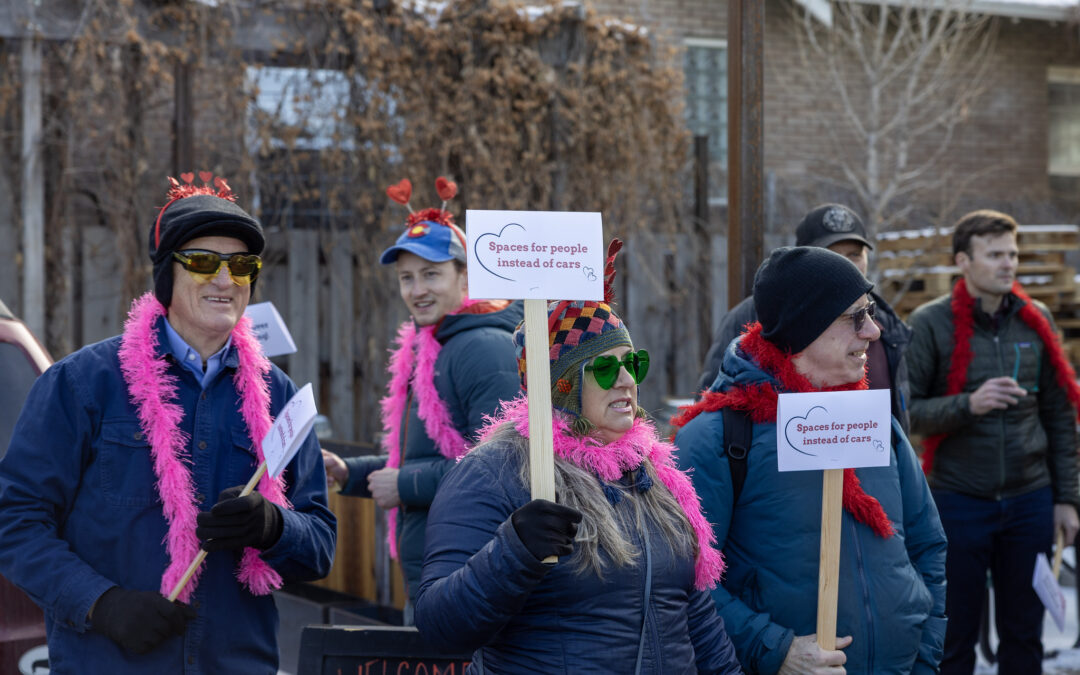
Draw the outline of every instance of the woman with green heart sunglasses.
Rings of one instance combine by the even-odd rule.
[[[443,479],[429,512],[424,566],[416,603],[416,625],[431,644],[477,649],[472,660],[497,673],[534,672],[540,663],[553,672],[609,672],[620,673],[703,672],[722,674],[741,672],[734,650],[707,590],[718,583],[724,564],[689,477],[677,468],[672,445],[662,440],[637,401],[638,386],[648,373],[649,354],[635,349],[626,327],[612,309],[609,292],[604,302],[564,301],[548,305],[548,346],[556,500],[532,499],[529,488],[529,401],[525,396],[504,403],[500,414],[482,431],[480,440]],[[525,379],[524,329],[515,332],[523,387]],[[610,248],[606,282],[613,278],[613,253]],[[553,565],[543,562],[552,555],[559,560]]]

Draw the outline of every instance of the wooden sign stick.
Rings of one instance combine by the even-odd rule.
[[[207,556],[207,550],[200,549],[198,554],[189,566],[182,578],[179,580],[169,595],[168,600],[173,603]],[[267,469],[267,465],[264,460],[238,496],[239,497],[247,496],[252,492]]]
[[[824,469],[819,570],[817,627],[817,642],[823,649],[832,650],[836,649],[836,633],[842,510],[842,497],[844,469]]]
[[[531,495],[533,499],[544,499],[554,502],[555,497],[550,370],[549,358],[547,300],[524,299],[524,317],[527,391],[529,406],[529,450]],[[544,563],[556,563],[558,558],[551,556],[544,559]]]
[[[1059,580],[1060,571],[1061,567],[1063,550],[1065,546],[1064,537],[1064,531],[1059,528],[1056,532],[1054,554],[1052,566],[1052,572],[1055,580]]]

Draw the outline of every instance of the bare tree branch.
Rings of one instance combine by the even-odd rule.
[[[817,161],[831,168],[835,175],[814,177],[837,182],[856,196],[871,228],[888,228],[911,214],[909,202],[941,188],[940,164],[950,149],[958,127],[964,123],[969,107],[985,89],[990,52],[996,42],[996,20],[970,11],[972,0],[944,0],[931,6],[918,0],[872,4],[832,2],[832,26],[821,25],[802,6],[792,3],[792,31],[808,81],[819,82],[833,94],[818,114],[819,127],[826,132],[833,150],[827,159]]]

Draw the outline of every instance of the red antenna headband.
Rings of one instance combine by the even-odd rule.
[[[201,194],[216,196],[220,198],[236,202],[236,197],[223,177],[214,177],[213,173],[208,171],[199,171],[199,178],[204,182],[203,186],[194,185],[195,174],[191,172],[181,173],[182,184],[170,176],[168,180],[171,186],[167,194],[169,200],[160,210],[155,223],[154,236],[154,245],[156,250],[160,244],[160,223],[165,210],[174,202],[184,198]]]

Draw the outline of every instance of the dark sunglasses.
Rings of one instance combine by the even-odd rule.
[[[217,275],[222,265],[226,264],[231,280],[237,285],[249,285],[257,278],[262,265],[262,260],[258,255],[246,253],[221,254],[216,252],[198,249],[192,249],[173,252],[173,257],[188,271],[194,275],[201,283],[207,283]]]
[[[849,317],[852,321],[855,332],[859,333],[862,329],[868,316],[872,321],[875,317],[876,302],[872,301],[863,307],[849,314],[842,316]]]
[[[597,384],[603,389],[607,390],[613,387],[619,375],[620,368],[625,368],[638,385],[644,380],[649,368],[650,358],[646,350],[642,349],[635,352],[629,352],[620,359],[612,355],[604,355],[596,357],[591,364],[585,365],[584,370],[592,372]]]

